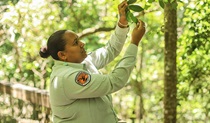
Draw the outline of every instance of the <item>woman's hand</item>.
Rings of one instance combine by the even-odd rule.
[[[126,11],[125,11],[128,5],[127,2],[127,0],[124,0],[123,2],[118,5],[118,10],[120,19],[119,17],[119,21],[118,24],[121,28],[125,28],[128,27],[128,22],[126,18]]]
[[[138,46],[138,45],[142,38],[145,33],[146,29],[145,28],[145,23],[143,21],[139,20],[136,26],[133,30],[131,37],[131,43],[132,43]]]

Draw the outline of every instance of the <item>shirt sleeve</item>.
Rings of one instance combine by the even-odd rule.
[[[117,25],[114,32],[111,36],[110,39],[106,45],[106,46],[103,47],[98,49],[90,54],[89,56],[91,61],[96,67],[98,69],[102,68],[109,63],[116,57],[118,56],[122,49],[126,39],[127,35],[129,29],[127,28],[121,28]]]
[[[137,46],[133,44],[130,44],[127,49],[122,59],[120,60],[116,66],[113,71],[106,75],[96,74],[89,74],[89,77],[91,77],[86,80],[90,81],[85,85],[81,85],[76,82],[75,81],[78,74],[78,72],[76,72],[68,76],[63,78],[63,83],[64,91],[66,95],[69,99],[88,98],[92,98],[106,95],[115,92],[124,87],[128,80],[133,68],[134,68],[136,62]]]

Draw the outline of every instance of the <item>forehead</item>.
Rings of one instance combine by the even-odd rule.
[[[64,39],[74,41],[76,37],[77,38],[78,37],[76,33],[72,31],[68,30],[64,33]]]

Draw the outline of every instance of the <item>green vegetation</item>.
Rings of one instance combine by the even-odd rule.
[[[144,10],[141,6],[133,4],[134,2],[135,4],[136,0],[130,0],[126,3],[128,3],[128,6],[126,10],[126,17],[128,21],[128,22],[133,23],[131,22],[136,23],[138,22],[138,20],[134,15],[132,12],[140,12]]]
[[[177,123],[208,123],[210,120],[210,60],[210,12],[208,0],[193,1],[181,0],[177,0],[177,3],[172,0],[154,0],[142,1],[130,0],[127,14],[130,18],[129,22],[136,22],[136,19],[141,19],[147,24],[147,31],[139,47],[138,58],[136,66],[126,87],[118,92],[113,94],[113,103],[119,118],[126,120],[129,123],[161,123],[164,119],[163,109],[164,85],[164,30],[164,14],[164,8],[168,1],[173,3],[174,9],[177,8],[177,33],[178,37],[177,46],[177,104]],[[48,90],[50,85],[49,81],[49,77],[53,63],[53,59],[42,59],[39,55],[39,50],[41,46],[45,46],[48,38],[55,30],[64,29],[73,30],[82,36],[82,40],[86,43],[87,51],[92,51],[99,47],[104,46],[112,33],[117,21],[117,6],[121,0],[49,0],[4,0],[0,2],[0,59],[0,80],[8,82],[17,82],[23,84]],[[21,118],[43,120],[43,115],[44,109],[38,106],[31,105],[20,100],[15,99],[0,93],[0,118],[6,121],[13,121],[13,118]],[[119,57],[109,64],[106,68],[101,70],[104,73],[108,73],[124,53],[122,52]],[[1,118],[4,115],[10,115],[5,118]],[[126,44],[130,41],[129,35]]]

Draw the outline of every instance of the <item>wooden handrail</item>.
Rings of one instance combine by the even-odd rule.
[[[42,90],[34,87],[28,86],[22,84],[16,83],[0,82],[0,92],[3,93],[8,94],[13,97],[16,98],[20,99],[24,101],[28,101],[34,104],[37,104],[45,107],[50,108],[49,96],[49,92],[46,90]]]

